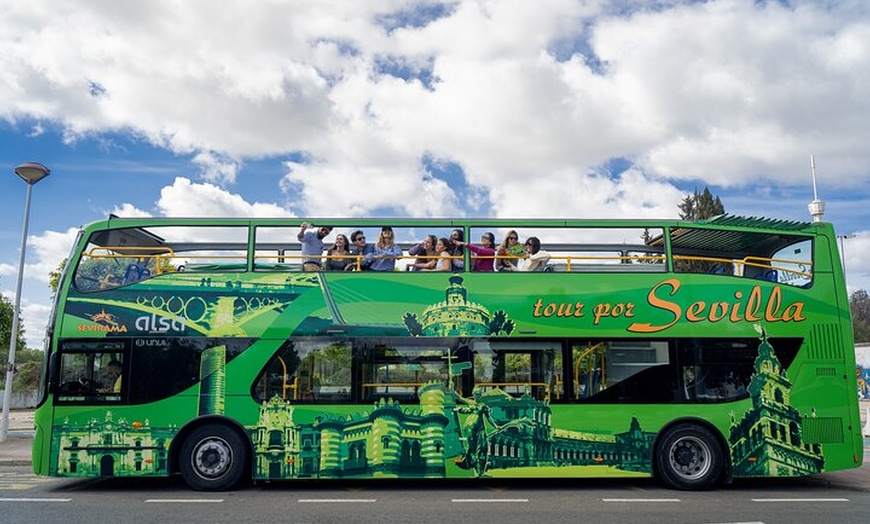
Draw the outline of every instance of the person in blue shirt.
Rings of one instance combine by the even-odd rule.
[[[351,235],[351,240],[350,253],[353,258],[353,262],[345,266],[345,271],[360,270],[368,270],[371,263],[370,255],[374,254],[374,246],[366,243],[366,238],[364,232],[360,230],[356,230]]]
[[[373,271],[394,271],[397,260],[402,257],[402,249],[394,240],[394,233],[391,227],[385,225],[382,229],[377,242],[374,247],[374,251],[365,258],[371,259],[369,269]]]

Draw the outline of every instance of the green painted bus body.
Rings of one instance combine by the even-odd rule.
[[[813,240],[812,285],[802,287],[745,277],[674,271],[672,263],[656,272],[488,273],[465,271],[451,273],[254,271],[253,247],[249,247],[248,260],[233,271],[202,269],[162,273],[141,281],[99,292],[80,292],[72,284],[73,265],[63,278],[46,353],[57,355],[65,344],[114,341],[135,374],[138,355],[172,341],[202,340],[207,342],[189,386],[164,399],[137,403],[131,384],[117,394],[93,398],[83,390],[63,389],[57,363],[50,357],[46,396],[37,410],[33,468],[36,474],[73,477],[166,475],[177,472],[179,441],[201,422],[221,420],[249,437],[251,475],[256,479],[406,477],[569,477],[648,476],[654,473],[657,441],[664,430],[684,420],[709,427],[720,440],[733,476],[796,476],[860,466],[863,448],[854,374],[855,366],[847,299],[833,231],[828,224],[806,225],[796,232]],[[580,397],[578,383],[570,387],[552,377],[547,384],[500,384],[462,389],[457,386],[478,362],[448,350],[440,379],[392,387],[402,394],[391,395],[389,381],[365,384],[356,366],[351,372],[353,393],[330,392],[344,399],[334,404],[308,398],[284,383],[283,395],[259,396],[257,389],[264,367],[288,341],[354,346],[374,339],[450,341],[454,348],[475,348],[482,340],[519,349],[543,340],[566,349],[588,341],[661,341],[672,345],[682,340],[753,340],[753,370],[745,393],[727,401],[625,402],[614,396],[604,403]],[[413,221],[412,226],[502,227],[585,224],[704,228],[704,224],[669,221],[465,221]],[[79,260],[88,237],[97,230],[152,224],[157,221],[112,220],[87,226],[70,260]],[[226,221],[187,221],[193,224],[283,224],[289,221]],[[730,229],[778,234],[776,228],[746,225]],[[780,343],[793,347],[786,366],[779,361]],[[238,351],[226,342],[241,340]],[[570,358],[571,348],[557,358]]]

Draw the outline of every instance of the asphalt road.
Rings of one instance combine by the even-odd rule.
[[[870,492],[833,488],[803,479],[738,481],[719,490],[707,492],[680,492],[664,489],[652,481],[623,480],[515,481],[462,482],[422,481],[265,483],[227,493],[200,493],[190,491],[179,479],[134,479],[78,480],[33,477],[28,467],[8,467],[0,470],[0,521],[19,523],[58,523],[69,524],[102,522],[171,523],[255,522],[369,524],[436,522],[483,524],[527,523],[544,524],[588,522],[598,524],[617,523],[668,524],[773,523],[805,524],[866,522],[870,513]]]

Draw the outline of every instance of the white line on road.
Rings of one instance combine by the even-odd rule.
[[[451,499],[451,502],[458,503],[526,503],[530,500],[525,498],[517,499],[498,499],[487,498],[483,499]]]
[[[69,502],[73,499],[69,498],[0,498],[0,502]]]
[[[222,503],[225,499],[146,499],[145,502],[148,503]]]
[[[372,503],[376,502],[376,499],[300,499],[296,502],[303,503]]]
[[[677,503],[681,502],[681,499],[663,498],[658,498],[654,499],[648,498],[605,498],[601,500],[604,502],[617,502],[640,503]]]
[[[717,524],[765,524],[764,522],[760,521],[753,521],[749,522],[739,522],[719,523],[714,523]]]
[[[781,498],[759,499],[753,498],[752,501],[755,502],[786,502],[790,503],[795,502],[847,502],[851,501],[847,498]]]

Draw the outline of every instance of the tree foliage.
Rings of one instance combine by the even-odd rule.
[[[718,196],[714,196],[706,186],[702,192],[695,191],[693,194],[687,195],[679,205],[680,214],[680,218],[684,220],[698,220],[707,219],[725,213],[725,208]]]
[[[9,344],[11,337],[13,313],[13,305],[6,296],[0,295],[0,362],[2,362],[2,373],[0,373],[0,382],[5,388],[6,364],[8,359],[9,349]],[[24,333],[21,317],[19,315],[16,348],[16,365],[20,362],[19,357],[24,354],[24,361],[27,361]],[[15,384],[19,384],[19,379],[16,379]],[[16,366],[20,370],[21,366]],[[41,357],[37,360],[41,361]]]
[[[706,186],[702,192],[695,190],[693,194],[687,195],[682,202],[678,205],[680,218],[684,220],[699,220],[708,219],[725,213],[725,208],[718,196],[714,196]],[[719,269],[730,275],[733,271],[733,267],[730,263],[724,267],[719,263],[713,261],[697,260],[679,260],[675,262],[675,267],[680,271],[699,273],[707,273]]]
[[[52,300],[55,298],[59,284],[60,278],[67,263],[67,258],[64,258],[55,269],[49,273],[49,286],[51,290],[51,296]]]
[[[855,342],[870,342],[870,294],[865,290],[858,290],[851,294],[849,302],[852,317]]]

